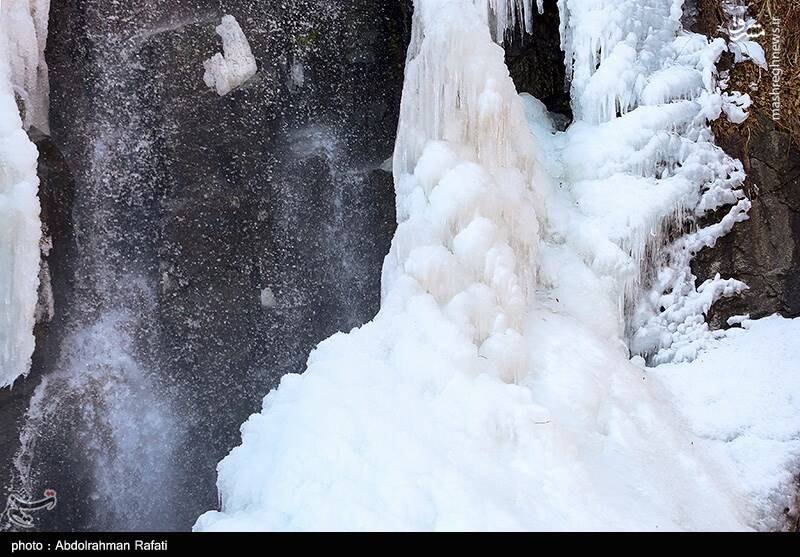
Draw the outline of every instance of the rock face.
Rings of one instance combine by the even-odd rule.
[[[402,80],[405,14],[391,3],[349,2],[339,6],[313,1],[280,6],[278,2],[225,2],[221,11],[237,17],[260,67],[256,75],[239,89],[220,97],[200,80],[202,61],[221,49],[220,39],[213,31],[219,17],[149,36],[140,49],[144,65],[153,74],[151,100],[157,106],[158,154],[164,159],[165,185],[160,204],[158,260],[158,306],[164,350],[178,392],[191,394],[182,401],[197,420],[193,428],[214,447],[198,457],[209,468],[231,448],[239,424],[284,373],[302,371],[311,346],[338,330],[347,330],[368,320],[378,310],[380,269],[394,230],[394,193],[390,175],[378,169],[392,151]],[[220,404],[242,409],[216,414]]]
[[[742,160],[748,174],[749,196],[753,204],[749,220],[738,224],[711,249],[703,250],[696,258],[694,269],[697,276],[703,278],[719,273],[723,276],[733,276],[748,284],[749,290],[741,296],[722,300],[713,308],[709,316],[712,326],[724,326],[729,316],[749,313],[754,319],[776,313],[789,317],[800,316],[800,153],[788,134],[776,128],[770,120],[756,113],[750,117],[758,119],[746,148],[740,135],[720,141],[722,148]]]
[[[772,120],[772,70],[764,71],[749,63],[734,65],[732,54],[723,55],[718,67],[729,74],[731,87],[750,94],[753,100],[748,120],[737,126],[716,122],[717,143],[732,156],[741,160],[747,173],[746,191],[752,203],[749,220],[738,224],[712,248],[701,251],[693,263],[693,273],[702,281],[717,274],[742,280],[750,287],[743,295],[721,300],[712,307],[707,317],[712,326],[725,327],[730,316],[748,314],[755,319],[777,313],[789,317],[800,316],[800,187],[800,132],[797,109],[800,105],[797,88],[792,85],[797,78],[797,58],[791,54],[797,47],[797,18],[791,18],[792,2],[779,1],[766,10],[758,1],[748,11],[756,18],[765,34],[755,39],[763,46],[770,65],[777,63],[783,75],[780,96],[783,111],[780,124]],[[731,23],[725,21],[719,0],[698,0],[687,4],[685,25],[708,36],[716,36]],[[781,36],[775,36],[767,15],[774,12],[785,19]],[[773,44],[782,45],[776,60]]]
[[[556,122],[562,130],[572,119],[570,101],[569,86],[566,81],[565,56],[560,46],[559,19],[557,0],[544,0],[542,13],[535,12],[533,16],[533,29],[531,34],[523,34],[519,28],[508,37],[504,46],[506,53],[506,64],[519,92],[529,93],[544,103],[550,112],[560,120]]]
[[[14,396],[23,401],[41,378],[31,418],[22,421],[19,407],[6,419],[23,438],[35,433],[41,450],[33,451],[10,441],[2,459],[7,463],[14,451],[32,465],[29,473],[13,478],[26,490],[58,489],[60,512],[38,517],[42,529],[143,529],[188,528],[199,513],[215,505],[215,465],[239,440],[238,427],[285,372],[300,372],[313,345],[339,330],[348,330],[369,320],[379,307],[381,266],[395,227],[392,176],[379,168],[392,152],[401,89],[410,13],[404,2],[298,0],[290,3],[270,0],[148,0],[123,4],[97,0],[52,0],[47,57],[50,70],[52,143],[75,190],[71,217],[51,225],[63,239],[54,250],[54,262],[62,261],[71,242],[77,247],[53,283],[58,321],[43,331],[28,388]],[[223,48],[215,29],[224,13],[237,18],[259,66],[255,76],[223,97],[205,86],[203,62]]]

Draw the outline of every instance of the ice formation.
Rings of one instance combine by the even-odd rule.
[[[746,95],[724,92],[716,78],[715,64],[726,48],[726,42],[681,30],[679,1],[563,0],[559,3],[562,29],[562,42],[571,70],[573,104],[576,120],[562,140],[565,147],[557,156],[565,163],[562,180],[570,184],[573,211],[567,206],[566,215],[557,220],[569,240],[601,275],[614,283],[633,351],[658,362],[689,359],[715,335],[705,323],[704,314],[718,297],[735,294],[747,287],[739,281],[717,277],[696,288],[689,264],[696,251],[713,244],[737,222],[746,219],[750,204],[741,189],[745,175],[741,165],[715,145],[708,123],[724,114],[735,123],[744,120],[750,100]],[[726,206],[730,208],[722,221],[697,229],[699,218]],[[675,237],[675,231],[687,229],[691,233]]]
[[[205,71],[203,79],[208,88],[215,89],[218,95],[223,96],[241,85],[254,76],[257,70],[257,64],[252,52],[248,41],[236,19],[230,15],[224,15],[220,25],[216,27],[216,33],[221,37],[223,44],[223,53],[217,53],[203,63]]]
[[[49,88],[48,71],[44,54],[48,29],[48,21],[50,0],[4,0],[0,12],[3,23],[3,39],[5,43],[6,61],[10,83],[23,108],[23,119],[25,130],[33,126],[46,133],[49,132],[48,112],[49,108]]]
[[[789,336],[798,323],[785,320],[754,324],[711,350],[733,349],[750,383],[724,379],[725,394],[752,410],[713,432],[706,425],[716,380],[725,374],[726,356],[683,362],[714,338],[701,314],[718,297],[745,287],[736,281],[716,278],[695,289],[688,263],[693,253],[714,241],[747,214],[748,202],[741,193],[742,167],[714,145],[707,121],[726,113],[741,117],[748,99],[722,90],[716,82],[714,64],[727,45],[680,29],[680,1],[561,0],[562,39],[571,73],[576,122],[564,133],[556,133],[542,103],[528,95],[517,96],[495,39],[533,13],[531,0],[416,0],[394,164],[399,226],[383,268],[382,309],[371,323],[324,341],[309,357],[306,373],[287,375],[242,428],[242,443],[217,467],[221,509],[199,517],[196,530],[722,529],[770,528],[790,496],[786,482],[800,460],[797,448],[800,387],[795,380],[783,400],[772,399],[747,346],[758,341],[768,353],[781,343],[770,326]],[[630,359],[627,339],[654,361],[676,361],[654,375],[640,356]],[[723,220],[700,229],[696,219],[721,207],[730,207]],[[769,445],[771,458],[748,466],[746,450]],[[794,373],[791,353],[775,360],[774,375]],[[743,451],[727,446],[730,437],[753,426]],[[695,377],[693,398],[681,401],[682,378]]]
[[[48,1],[6,0],[0,6],[0,387],[10,386],[19,375],[27,374],[34,345],[33,329],[37,298],[41,231],[39,217],[37,162],[38,153],[25,132],[25,127],[32,125],[46,129],[47,84],[45,67],[42,56],[46,34]],[[25,122],[21,119],[19,100],[25,114]]]

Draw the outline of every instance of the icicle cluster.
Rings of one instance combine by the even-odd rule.
[[[472,0],[480,16],[487,24],[491,30],[493,38],[498,42],[502,42],[503,38],[507,31],[512,30],[518,27],[528,33],[532,32],[533,26],[534,4],[533,0]],[[539,13],[543,13],[543,0],[536,0],[535,5]]]
[[[502,49],[490,40],[485,22],[468,12],[450,26],[438,24],[445,15],[452,18],[452,7],[443,2],[422,2],[415,11],[414,34],[409,51],[394,161],[399,225],[384,267],[383,290],[385,301],[393,296],[398,283],[405,283],[398,291],[407,298],[409,286],[432,295],[448,316],[471,335],[486,366],[510,380],[523,371],[521,326],[535,287],[535,256],[538,234],[536,202],[532,187],[535,149],[525,123],[523,109],[504,64]]]
[[[27,374],[34,345],[33,329],[37,298],[41,229],[39,218],[37,163],[37,150],[27,137],[17,101],[21,100],[25,114],[25,124],[46,129],[46,69],[43,63],[43,43],[46,32],[48,2],[4,0],[0,7],[0,387],[9,386],[19,375]]]
[[[717,83],[715,64],[726,47],[726,42],[681,30],[681,3],[670,0],[559,0],[563,42],[572,80],[571,89],[576,122],[568,132],[569,140],[564,157],[570,169],[574,195],[593,232],[602,231],[613,247],[595,237],[595,266],[616,277],[621,307],[625,308],[632,351],[652,357],[655,362],[689,358],[715,334],[705,324],[704,313],[720,296],[733,294],[745,287],[740,282],[716,277],[696,290],[689,264],[696,251],[712,244],[735,223],[745,218],[750,206],[741,189],[745,175],[740,164],[715,145],[708,123],[724,114],[735,123],[744,119],[750,102],[748,96],[724,92]],[[701,217],[725,206],[732,206],[722,223],[708,226],[672,242],[676,232],[696,227]],[[624,209],[611,211],[602,198],[619,199],[613,204]]]

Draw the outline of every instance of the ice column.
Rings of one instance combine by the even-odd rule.
[[[0,6],[0,387],[8,386],[19,376],[28,372],[34,345],[33,328],[37,298],[41,228],[39,218],[37,151],[25,133],[25,127],[33,125],[46,130],[47,82],[43,56],[49,2],[6,0]],[[20,113],[20,106],[26,114],[24,124]]]

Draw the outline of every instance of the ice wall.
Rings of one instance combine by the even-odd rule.
[[[613,280],[631,349],[657,362],[690,359],[718,333],[709,330],[703,315],[719,297],[738,293],[747,286],[737,280],[717,277],[697,287],[689,265],[695,252],[712,245],[736,223],[746,218],[750,205],[743,192],[743,166],[715,145],[709,122],[723,116],[738,124],[747,116],[748,96],[726,91],[724,82],[718,80],[715,64],[727,47],[724,41],[685,31],[681,26],[681,1],[559,0],[563,46],[565,50],[576,122],[568,131],[562,156],[577,217],[567,234],[599,274]],[[700,227],[701,218],[724,208],[722,220]]]
[[[40,236],[37,166],[37,151],[24,130],[31,124],[46,130],[47,82],[43,60],[44,38],[46,34],[48,2],[5,0],[0,7],[0,387],[10,386],[17,377],[28,372],[34,345],[33,330],[39,280]],[[20,115],[20,104],[25,114],[24,123]]]
[[[471,10],[448,26],[439,22],[452,16],[453,7],[441,2],[421,2],[416,6],[394,159],[398,228],[384,266],[382,287],[384,304],[401,304],[418,293],[431,296],[450,321],[473,340],[482,366],[510,379],[526,371],[520,329],[535,288],[535,256],[538,234],[534,147],[525,123],[523,108],[503,62],[503,49],[486,39],[486,23]]]

